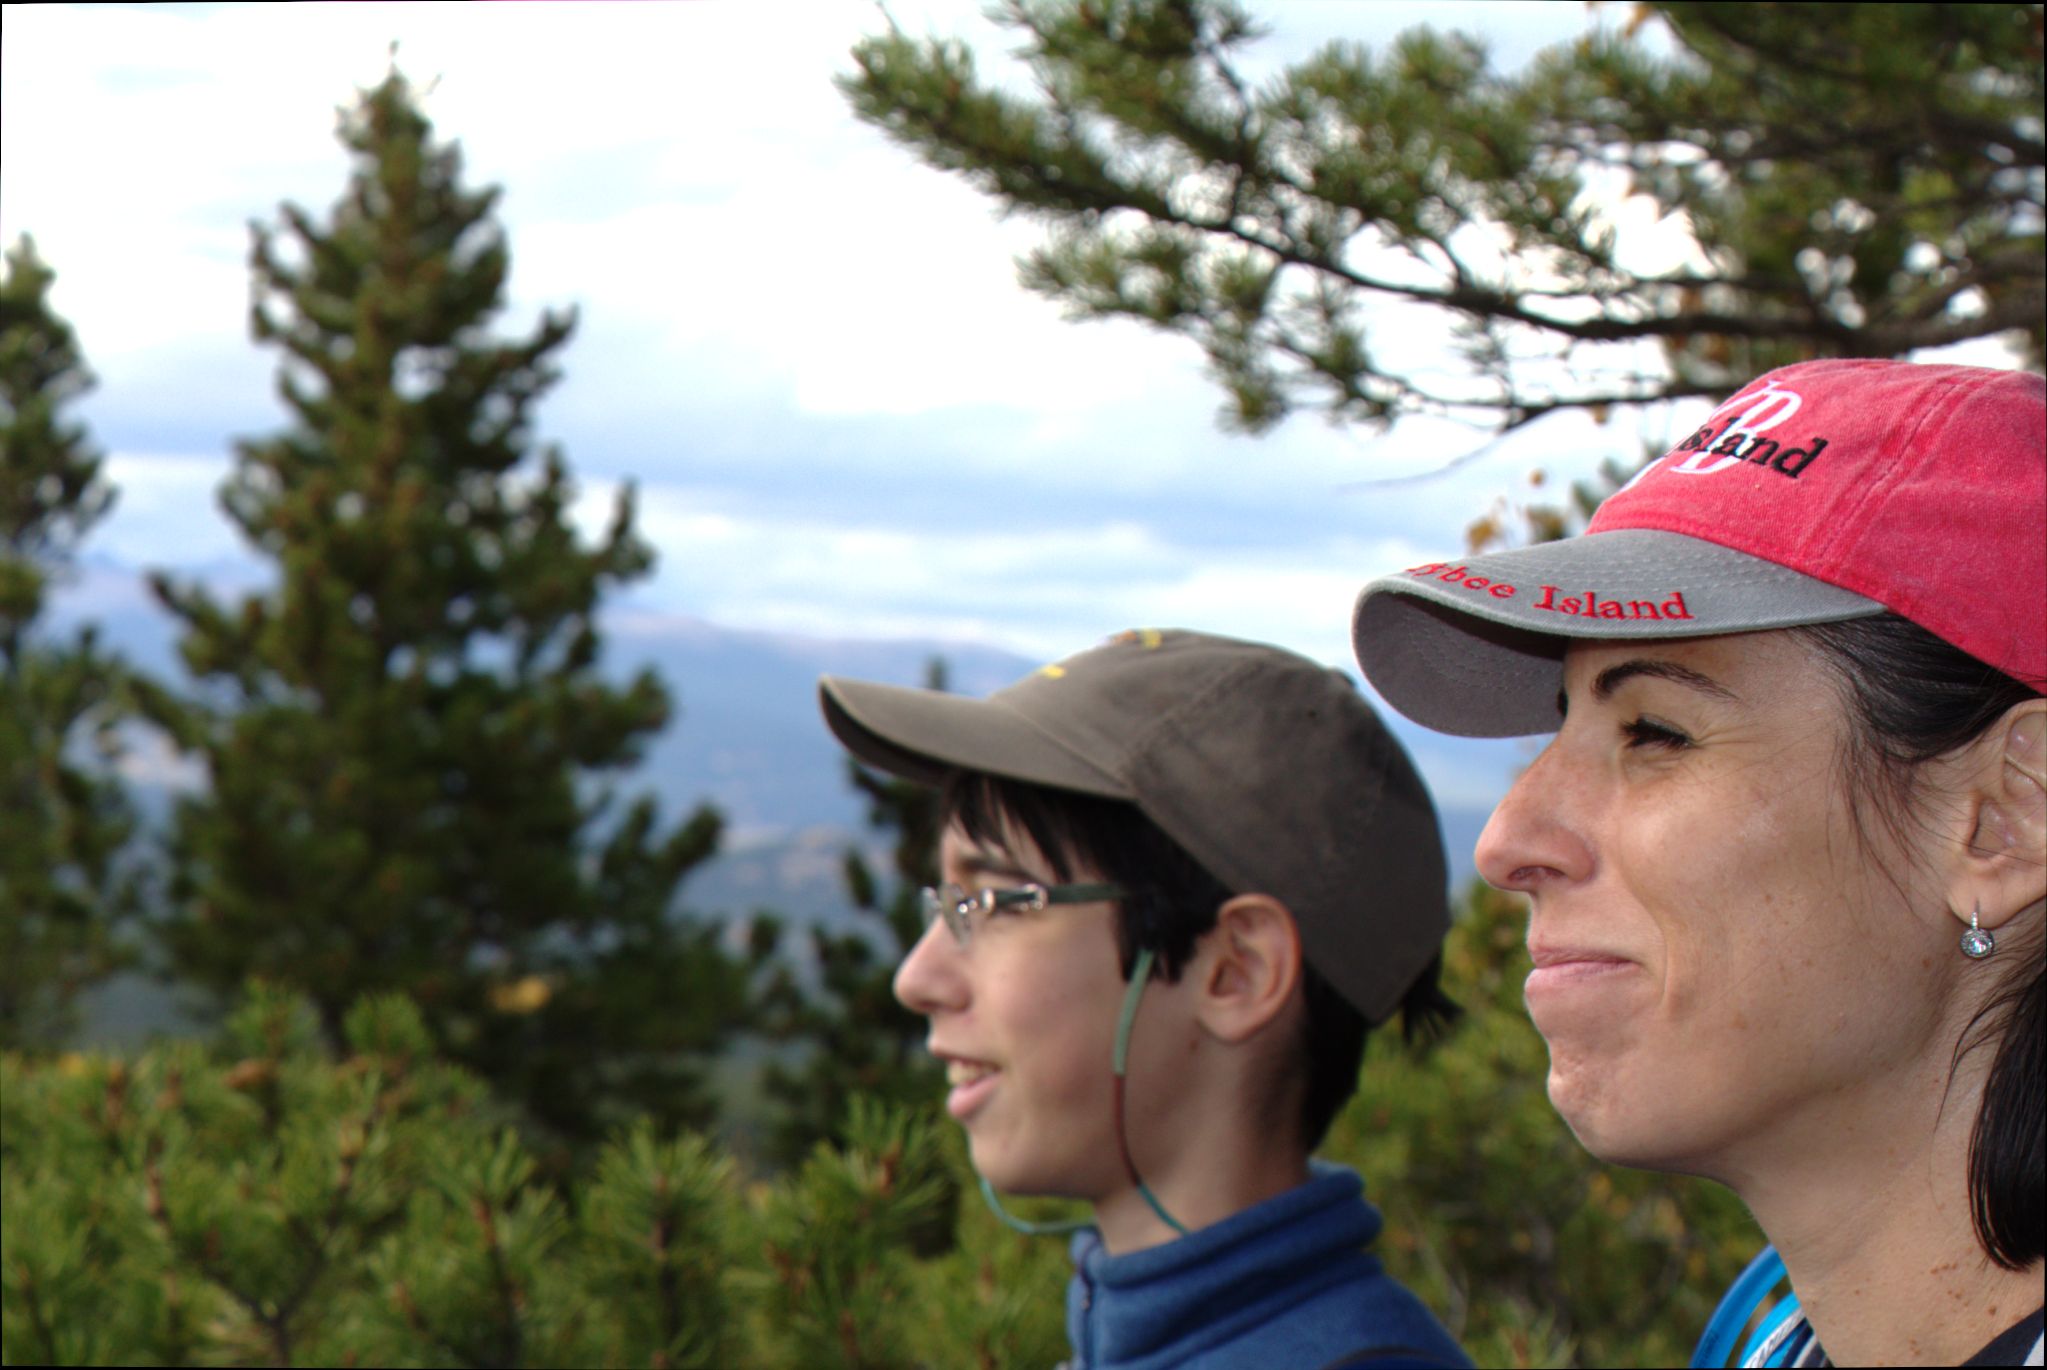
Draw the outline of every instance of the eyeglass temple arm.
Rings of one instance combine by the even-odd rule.
[[[1100,899],[1122,899],[1126,892],[1121,885],[1022,885],[1016,889],[985,889],[960,898],[960,907],[982,907],[986,909],[1007,909],[1021,905],[1038,909],[1054,903],[1094,903]],[[935,889],[927,889],[926,894],[935,895]]]
[[[1047,888],[1044,894],[1045,901],[1049,904],[1065,904],[1098,902],[1122,897],[1126,893],[1121,886],[1111,883],[1081,883]]]
[[[991,900],[996,906],[1026,905],[1035,909],[1050,905],[1098,902],[1122,897],[1126,892],[1121,886],[1109,883],[1091,883],[1045,886],[1033,883],[1014,890],[986,891],[982,897]]]

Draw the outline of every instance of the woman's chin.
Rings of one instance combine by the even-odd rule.
[[[1686,1127],[1658,1099],[1631,1098],[1607,1084],[1579,1087],[1586,1083],[1568,1075],[1561,1078],[1553,1068],[1549,1080],[1549,1099],[1582,1147],[1596,1159],[1611,1165],[1662,1172],[1699,1173],[1696,1146],[1686,1146]]]
[[[1626,1098],[1618,1096],[1610,1073],[1553,1061],[1547,1080],[1547,1093],[1552,1105],[1585,1150],[1601,1160],[1619,1164],[1631,1164],[1619,1153],[1638,1151],[1641,1138],[1636,1137]]]

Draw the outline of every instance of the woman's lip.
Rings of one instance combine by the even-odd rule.
[[[1629,958],[1613,953],[1591,948],[1560,946],[1541,943],[1531,943],[1529,949],[1532,961],[1538,970],[1558,965],[1574,963],[1612,963],[1631,964]]]
[[[1531,999],[1543,995],[1601,988],[1623,973],[1637,969],[1635,963],[1617,957],[1581,954],[1570,958],[1555,958],[1537,965],[1527,976],[1524,986],[1524,998]]]

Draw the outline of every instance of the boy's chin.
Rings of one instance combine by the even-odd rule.
[[[1077,1200],[1086,1198],[1088,1186],[1077,1182],[1075,1177],[1043,1164],[1032,1164],[1028,1158],[1018,1157],[1005,1148],[984,1144],[970,1139],[969,1156],[976,1173],[1000,1193],[1017,1197]]]

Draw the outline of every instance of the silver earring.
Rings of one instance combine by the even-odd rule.
[[[1960,936],[1960,949],[1965,956],[1975,960],[1986,958],[1995,950],[1995,941],[1991,932],[1979,927],[1980,902],[1972,908],[1969,929]]]

